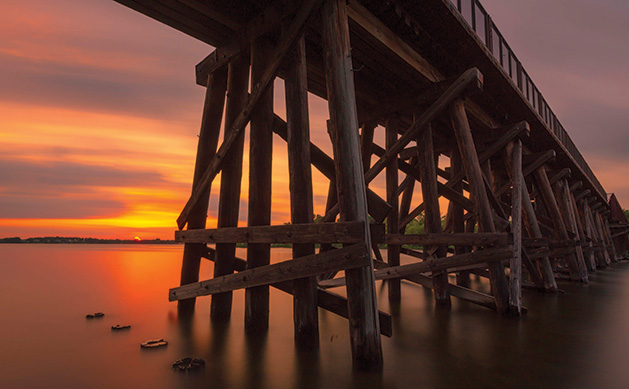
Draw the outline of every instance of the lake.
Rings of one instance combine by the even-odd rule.
[[[214,326],[209,319],[209,297],[198,298],[194,318],[186,320],[177,317],[176,303],[168,303],[168,289],[178,285],[183,245],[76,245],[0,244],[0,388],[183,388],[330,388],[517,387],[629,388],[629,262],[623,261],[593,275],[589,286],[560,282],[558,286],[566,292],[549,296],[525,289],[524,304],[530,311],[522,320],[504,318],[487,309],[454,298],[451,310],[435,309],[430,291],[403,281],[401,306],[389,307],[384,286],[377,284],[380,308],[393,314],[394,337],[382,337],[385,366],[382,374],[352,374],[347,320],[320,310],[320,349],[316,352],[297,352],[293,343],[292,297],[272,288],[270,330],[266,336],[251,338],[244,335],[244,291],[235,291],[232,318],[228,325]],[[170,368],[174,360],[194,355],[205,359],[206,367],[198,373],[177,373]],[[168,347],[149,350],[139,348],[140,342],[161,337],[169,341]],[[273,249],[274,262],[290,258],[290,249]],[[203,260],[201,279],[211,278],[211,262]],[[128,331],[111,332],[111,325],[132,325]],[[87,320],[85,314],[104,311],[104,318]],[[477,287],[487,289],[485,282],[476,279]],[[245,257],[245,249],[238,249],[238,256]]]

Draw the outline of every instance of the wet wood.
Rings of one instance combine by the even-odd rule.
[[[579,234],[575,215],[571,203],[567,180],[563,179],[556,183],[556,193],[557,198],[560,203],[562,212],[566,226],[573,235],[574,241],[579,241]],[[575,252],[579,273],[582,279],[588,279],[588,273],[583,252],[580,245],[577,245]]]

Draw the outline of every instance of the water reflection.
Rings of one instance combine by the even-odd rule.
[[[389,304],[386,286],[377,285],[380,309],[393,315],[394,337],[382,339],[385,362],[383,374],[352,373],[347,320],[320,310],[320,348],[311,351],[297,349],[293,339],[292,297],[271,288],[271,314],[268,335],[246,336],[244,326],[244,291],[235,292],[232,319],[224,324],[209,320],[209,298],[199,298],[194,316],[178,315],[176,305],[167,301],[167,289],[177,284],[182,251],[180,246],[156,247],[1,245],[0,250],[0,308],[0,330],[5,336],[0,337],[0,388],[41,387],[53,382],[60,387],[105,387],[330,388],[483,387],[629,387],[629,375],[625,363],[629,355],[629,338],[626,333],[629,316],[629,263],[619,263],[594,275],[589,286],[561,282],[562,293],[547,295],[528,290],[523,295],[529,314],[521,320],[505,319],[494,312],[453,298],[451,310],[435,309],[432,292],[408,282],[402,282],[402,302]],[[197,374],[179,374],[169,369],[174,360],[194,355],[206,360],[206,368]],[[149,351],[140,350],[139,342],[162,337],[169,341],[168,347]],[[132,324],[131,331],[113,335],[109,327],[115,324]],[[105,318],[86,321],[85,313],[104,311]],[[487,290],[489,286],[481,279],[473,279],[474,288]],[[212,268],[204,261],[201,278],[209,278]],[[291,255],[288,249],[279,255]]]

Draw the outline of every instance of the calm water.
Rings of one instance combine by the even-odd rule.
[[[0,388],[168,388],[191,387],[230,388],[301,388],[516,387],[629,388],[629,263],[623,262],[596,274],[589,286],[561,284],[566,294],[544,295],[525,290],[525,305],[531,310],[526,318],[519,320],[501,318],[489,310],[453,299],[452,311],[434,310],[430,292],[408,283],[403,283],[403,301],[401,307],[388,307],[385,289],[378,285],[381,308],[394,313],[394,337],[383,339],[385,367],[382,375],[352,375],[347,322],[335,315],[320,311],[321,346],[318,353],[300,353],[295,350],[292,336],[292,297],[271,289],[271,327],[267,337],[251,339],[244,336],[243,315],[244,292],[235,292],[232,322],[226,327],[214,327],[209,320],[209,297],[199,298],[195,317],[190,321],[178,320],[175,304],[167,301],[167,289],[178,284],[182,246],[38,245],[6,245],[0,245]],[[186,356],[199,356],[206,360],[206,368],[198,374],[181,374],[170,370],[171,362]],[[139,343],[161,336],[170,342],[164,349],[140,350]],[[129,323],[133,328],[123,333],[111,333],[110,326]],[[275,261],[290,257],[289,249],[275,249]],[[86,320],[84,315],[99,311],[107,313],[103,319]],[[212,266],[207,262],[202,265],[202,278],[209,278]]]

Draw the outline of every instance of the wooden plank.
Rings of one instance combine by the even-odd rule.
[[[198,243],[324,243],[333,243],[354,244],[364,241],[364,222],[339,222],[337,223],[312,223],[266,226],[220,228],[216,229],[205,229],[177,231],[174,238],[179,242]]]
[[[392,158],[386,168],[386,200],[393,207],[386,220],[387,231],[397,231],[399,227],[398,200],[398,158]],[[398,139],[399,119],[398,115],[393,115],[387,118],[385,129],[385,140],[387,148],[392,147]],[[394,266],[400,265],[400,246],[395,244],[387,244],[387,261],[389,265]],[[392,280],[388,285],[388,295],[389,301],[401,301],[401,286],[399,280]],[[372,150],[368,150],[370,157]],[[363,152],[368,151],[363,149]]]
[[[387,234],[384,241],[388,244],[409,245],[432,246],[450,245],[459,246],[479,246],[506,245],[512,242],[510,234],[506,233],[426,233],[422,234],[409,234],[405,235],[393,234]]]
[[[346,270],[350,331],[353,365],[355,369],[381,371],[383,364],[379,324],[377,317],[377,302],[375,290],[368,219],[366,189],[363,173],[358,134],[358,125],[355,90],[352,68],[347,11],[345,0],[326,0],[323,5],[321,16],[325,73],[334,152],[339,210],[343,221],[364,221],[364,234],[367,251],[368,264],[360,268]]]
[[[422,196],[426,205],[424,217],[425,225],[425,231],[428,233],[442,233],[441,216],[437,186],[437,180],[433,142],[432,124],[428,124],[422,134],[417,138],[418,158],[420,169]],[[444,306],[451,306],[448,278],[447,273],[438,271],[432,273],[432,279],[434,283],[434,294],[437,305]],[[446,248],[442,246],[427,247],[434,250],[437,257],[444,257],[446,254]]]
[[[193,191],[191,196],[177,220],[178,228],[182,229],[188,221],[189,214],[191,209],[199,199],[202,193],[217,174],[232,145],[239,137],[248,123],[252,112],[261,97],[265,94],[266,90],[275,78],[278,69],[285,55],[295,41],[300,35],[304,27],[305,23],[311,14],[320,4],[324,0],[306,0],[303,4],[293,21],[283,35],[272,56],[274,61],[269,65],[260,78],[260,81],[252,87],[252,93],[246,104],[234,121],[229,132],[229,137],[226,138],[200,180],[199,185]]]
[[[578,202],[591,194],[591,190],[589,189],[584,189],[579,195],[575,196],[575,201],[577,201]]]
[[[212,74],[207,80],[207,86],[198,143],[193,182],[193,187],[197,185],[203,172],[216,151],[223,114],[227,84],[227,69],[225,68]],[[200,259],[204,251],[204,245],[191,243],[184,246],[180,286],[199,281]],[[196,229],[205,228],[207,215],[210,187],[203,194],[200,200],[192,210],[188,228]],[[189,312],[193,311],[195,303],[194,299],[182,300],[178,303],[178,310]]]
[[[345,297],[317,288],[317,305],[321,308],[345,318],[349,319],[347,300]],[[387,313],[378,310],[378,318],[380,325],[381,334],[388,337],[392,337],[392,317]],[[271,286],[284,292],[293,295],[294,293],[294,280],[270,284]],[[239,272],[246,270],[246,260],[236,257],[235,260],[235,270]],[[207,251],[205,257],[214,262],[216,252],[214,249],[206,247]]]
[[[244,270],[236,274],[222,276],[207,280],[170,289],[169,294],[169,302],[188,298],[228,292],[239,289],[270,284],[312,276],[326,272],[351,269],[366,266],[370,261],[367,249],[362,243],[323,253],[306,256],[270,265]]]
[[[224,145],[227,139],[232,139],[230,154],[224,156],[223,169],[221,180],[217,226],[220,228],[237,226],[239,217],[244,140],[244,131],[236,134],[232,124],[236,122],[240,112],[246,104],[249,79],[249,56],[237,58],[228,65],[228,88],[225,115],[225,124]],[[216,248],[217,252],[216,262],[214,268],[214,278],[230,274],[234,271],[235,244],[217,244]],[[211,304],[211,319],[216,320],[228,320],[231,315],[232,299],[232,293],[212,295]],[[204,184],[205,172],[199,181],[199,185],[193,189],[193,193],[198,193],[201,189],[205,190],[211,183],[211,179]],[[220,148],[212,160],[216,160],[220,152]],[[182,228],[185,223],[178,226]],[[211,161],[208,168],[212,165]]]
[[[461,100],[454,102],[450,109],[450,113],[453,127],[463,164],[470,187],[471,196],[475,201],[477,210],[480,232],[494,232],[496,231],[493,217],[484,184],[481,170],[469,123],[467,119],[463,103]],[[500,313],[507,313],[509,309],[509,297],[508,284],[502,263],[496,262],[489,265],[490,276],[490,280],[496,303],[497,308]]]
[[[560,204],[560,209],[562,210],[566,227],[574,235],[570,237],[579,242],[580,238],[578,231],[578,228],[575,215],[571,205],[568,183],[566,179],[562,179],[555,184],[556,194],[558,200]],[[576,258],[580,276],[587,279],[588,275],[587,267],[581,246],[578,244],[576,245],[575,256]]]
[[[287,122],[287,146],[289,169],[289,188],[291,203],[291,221],[293,225],[313,222],[313,196],[311,166],[311,151],[307,86],[307,75],[305,49],[305,39],[303,34],[295,43],[291,51],[287,55],[286,62],[285,93]],[[317,298],[317,285],[316,276],[293,280],[294,328],[294,337],[298,348],[313,349],[319,342]],[[297,258],[315,254],[315,246],[312,242],[304,244],[293,244],[293,257]]]
[[[522,171],[522,141],[518,139],[513,141],[511,162],[512,170],[512,187],[512,202],[511,225],[511,231],[513,235],[513,255],[510,260],[510,289],[509,300],[510,312],[515,315],[520,316],[522,311],[522,293],[521,289],[522,275],[522,187],[523,183],[521,179]]]
[[[447,257],[437,258],[433,257],[419,263],[415,263],[381,269],[375,271],[376,279],[383,279],[404,278],[410,275],[436,271],[446,271],[447,269],[482,263],[495,263],[510,258],[513,248],[512,246],[504,246],[504,247],[481,250]]]
[[[273,134],[272,125],[274,115],[273,106],[273,91],[274,87],[271,83],[260,98],[256,107],[251,115],[249,153],[249,173],[248,216],[247,220],[248,226],[267,226],[271,223]],[[268,330],[269,316],[269,288],[267,284],[253,288],[247,288],[245,292],[245,331],[255,333],[263,333]],[[255,84],[261,81],[265,70],[272,63],[273,44],[268,37],[258,37],[251,46],[251,83]],[[252,268],[268,265],[270,261],[270,243],[250,243],[247,248],[247,267]]]

